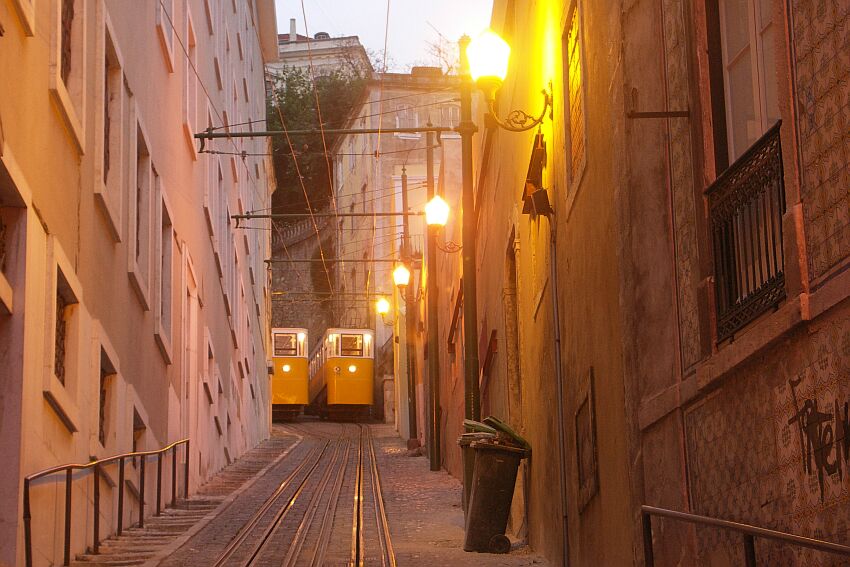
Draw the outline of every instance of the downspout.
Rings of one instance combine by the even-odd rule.
[[[564,390],[562,369],[560,323],[558,295],[557,245],[554,210],[546,214],[550,227],[550,277],[552,285],[550,289],[554,344],[554,367],[557,390],[557,433],[559,468],[559,486],[562,516],[562,550],[564,567],[569,567],[568,507],[567,490],[567,463],[565,447]]]

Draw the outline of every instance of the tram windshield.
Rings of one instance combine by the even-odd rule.
[[[354,356],[361,357],[364,355],[363,340],[363,334],[341,334],[341,356]]]
[[[274,336],[274,342],[273,346],[274,350],[274,356],[278,357],[283,356],[297,356],[297,346],[296,333],[276,333]]]

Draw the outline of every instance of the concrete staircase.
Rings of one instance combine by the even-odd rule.
[[[121,536],[113,536],[101,542],[98,554],[89,553],[78,555],[72,563],[73,567],[114,567],[138,565],[155,565],[181,546],[227,506],[236,496],[283,456],[286,450],[301,436],[291,434],[280,428],[274,428],[271,437],[217,473],[188,500],[178,500],[175,506],[163,509],[160,516],[146,517],[144,528],[132,527],[124,530]]]
[[[160,516],[146,518],[144,528],[135,527],[124,530],[121,536],[113,536],[101,543],[99,553],[78,555],[73,565],[81,567],[111,566],[112,567],[141,565],[158,554],[177,540],[217,508],[224,501],[223,497],[214,498],[199,496],[189,500],[179,500],[176,506],[162,511]]]

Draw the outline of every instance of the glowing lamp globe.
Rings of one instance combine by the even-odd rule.
[[[426,222],[428,225],[445,226],[447,222],[449,213],[449,206],[440,196],[436,195],[425,205],[425,212]]]
[[[376,309],[377,313],[381,315],[385,315],[389,312],[390,308],[390,304],[387,299],[382,297],[382,298],[378,299],[376,303]]]
[[[481,81],[502,83],[506,77],[511,47],[497,34],[491,30],[486,30],[479,36],[471,41],[467,48],[467,53],[472,79],[477,82]]]
[[[410,272],[406,266],[400,263],[393,271],[393,280],[396,286],[400,287],[408,285],[410,278]]]

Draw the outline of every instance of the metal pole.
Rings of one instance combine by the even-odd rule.
[[[479,363],[478,348],[476,274],[476,237],[477,221],[475,211],[473,180],[472,138],[477,129],[472,120],[471,97],[473,84],[469,72],[467,48],[471,38],[465,35],[459,40],[461,85],[460,104],[460,123],[456,129],[461,136],[462,196],[462,263],[463,287],[464,376],[465,418],[480,420]],[[472,478],[473,464],[472,460],[467,458],[464,462],[464,499],[468,498]]]
[[[645,567],[654,567],[654,556],[652,534],[652,528],[651,515],[646,513],[642,514],[643,541],[644,549]]]
[[[100,467],[96,464],[94,467],[94,506],[93,529],[93,554],[99,554],[99,541],[100,521],[99,517],[100,509]]]
[[[146,458],[143,454],[140,458],[139,489],[139,526],[140,528],[144,527],[144,518],[145,496],[145,470]]]
[[[65,538],[64,545],[64,561],[63,565],[67,566],[70,565],[71,530],[71,516],[72,494],[72,489],[73,469],[69,467],[66,472],[65,495],[65,519],[64,534]]]
[[[156,511],[155,515],[160,517],[161,511],[161,500],[162,470],[162,457],[163,453],[159,452],[157,456],[157,484],[156,507]]]
[[[754,536],[750,534],[744,534],[745,563],[746,567],[757,567],[756,554],[755,547]]]
[[[438,287],[436,279],[437,264],[436,249],[436,240],[438,227],[428,225],[428,237],[426,249],[427,283],[427,323],[428,333],[427,340],[429,388],[429,409],[427,413],[429,429],[429,449],[430,471],[439,471],[441,467],[441,449],[439,377],[438,294]],[[434,176],[433,133],[429,131],[426,135],[426,158],[427,200],[430,201],[435,196],[434,183]]]
[[[119,461],[119,475],[118,498],[118,513],[117,534],[118,536],[122,535],[123,528],[124,504],[123,496],[124,494],[125,470],[125,460],[122,456]]]
[[[559,487],[562,518],[562,552],[564,556],[563,565],[569,566],[569,532],[568,528],[569,504],[567,496],[567,466],[564,404],[564,390],[563,369],[561,355],[561,346],[560,321],[558,293],[559,288],[558,279],[557,233],[554,212],[547,215],[550,228],[550,251],[551,283],[550,290],[552,310],[552,319],[554,343],[554,357],[557,398],[556,402],[558,422],[557,426],[559,469]]]
[[[175,445],[172,449],[172,464],[171,487],[171,505],[175,507],[177,500],[177,455],[178,445]]]
[[[32,567],[32,547],[31,524],[30,493],[30,479],[24,478],[23,510],[24,528],[25,542],[25,561],[26,567]]]
[[[184,497],[187,501],[189,498],[189,491],[190,469],[190,441],[191,440],[187,439],[185,445],[185,452],[186,458],[184,478],[184,491],[185,489]]]
[[[472,120],[471,97],[473,85],[470,75],[466,49],[470,41],[467,35],[460,38],[461,83],[460,110],[461,114],[458,129],[461,135],[462,195],[463,220],[462,225],[462,247],[463,289],[464,293],[463,308],[465,399],[465,417],[469,419],[480,420],[479,363],[478,348],[476,272],[476,238],[477,220],[474,199],[472,150],[472,138],[477,129]]]
[[[414,336],[415,332],[415,312],[413,292],[414,280],[410,239],[410,232],[408,216],[403,216],[403,225],[402,258],[407,262],[410,269],[410,280],[404,290],[405,312],[405,345],[407,366],[409,427],[409,447],[414,439],[418,441],[417,415],[415,372]],[[406,168],[403,166],[401,175],[402,191],[402,211],[407,211],[409,206]]]

